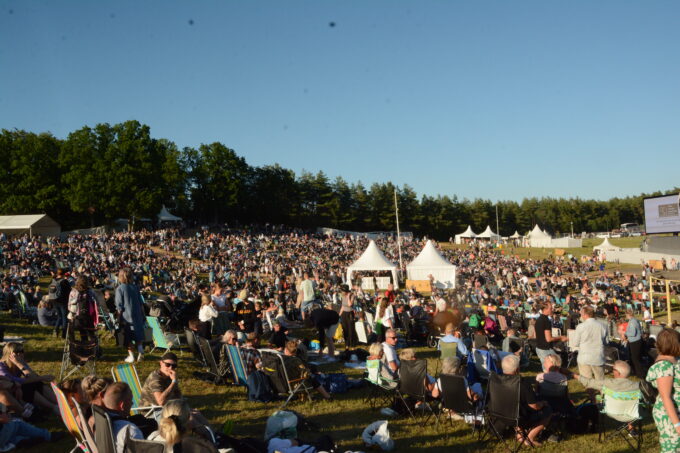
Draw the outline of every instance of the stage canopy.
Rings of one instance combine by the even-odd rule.
[[[479,239],[499,240],[501,236],[495,233],[491,230],[490,226],[487,226],[487,227],[483,233],[477,234],[476,238]]]
[[[347,280],[348,284],[351,284],[352,273],[362,271],[390,271],[393,277],[393,281],[395,285],[398,283],[397,274],[397,266],[388,260],[383,253],[377,246],[374,240],[370,240],[368,247],[358,259],[347,268]]]
[[[470,226],[468,225],[467,229],[463,233],[455,235],[455,242],[456,244],[460,244],[464,241],[461,240],[465,238],[467,239],[471,239],[476,237],[476,235],[472,230]]]
[[[34,215],[22,215],[0,216],[0,233],[4,233],[8,235],[19,235],[28,234],[31,236],[39,235],[46,236],[58,236],[61,232],[61,228],[58,223],[45,214],[38,214]]]
[[[455,283],[456,267],[443,257],[429,239],[420,253],[407,267],[408,280],[429,280],[429,275],[433,276],[435,286],[443,289],[455,288]]]
[[[181,218],[170,213],[165,206],[162,206],[162,208],[160,212],[157,216],[158,220],[162,222],[164,221],[168,222],[177,221],[177,222],[182,221],[182,218]]]

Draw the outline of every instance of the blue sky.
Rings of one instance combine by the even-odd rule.
[[[182,147],[221,141],[256,166],[277,162],[295,172],[324,170],[329,177],[342,176],[350,182],[409,184],[420,194],[511,200],[534,196],[605,198],[671,188],[680,184],[680,2],[672,1],[332,1],[221,1],[217,2],[129,1],[0,1],[0,128],[51,132],[60,138],[83,126],[136,119],[150,126],[155,137],[169,138]]]

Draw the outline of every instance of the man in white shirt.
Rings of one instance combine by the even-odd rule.
[[[300,307],[303,319],[307,318],[306,317],[306,313],[308,309],[310,304],[315,300],[315,282],[309,278],[309,272],[305,271],[303,275],[303,280],[300,285],[300,291],[302,294],[302,301]]]
[[[383,349],[383,360],[393,377],[397,378],[400,362],[396,351],[397,337],[396,330],[390,328],[385,331],[385,342],[382,343]]]
[[[576,328],[570,346],[571,349],[578,348],[578,355],[577,362],[579,370],[579,375],[599,381],[604,380],[604,346],[607,342],[607,328],[594,318],[594,309],[590,306],[584,306],[581,310],[581,317],[583,321]]]

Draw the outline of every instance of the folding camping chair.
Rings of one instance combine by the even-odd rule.
[[[29,305],[28,299],[26,295],[23,291],[19,291],[17,298],[17,305],[18,313],[19,317],[25,319],[30,322],[37,322],[37,308]]]
[[[600,418],[599,425],[600,429],[598,439],[601,443],[606,430],[605,423],[607,418],[614,420],[618,425],[604,440],[608,440],[617,435],[623,438],[633,450],[640,451],[643,440],[642,424],[639,409],[640,400],[642,396],[640,390],[629,391],[625,392],[616,392],[603,386],[602,392],[604,405],[600,413]],[[627,428],[629,424],[635,425],[637,431],[635,435],[629,435]]]
[[[367,370],[364,378],[369,384],[369,392],[363,402],[370,402],[371,408],[375,408],[375,403],[378,399],[383,405],[389,405],[396,394],[396,389],[398,385],[398,381],[386,378],[382,376],[382,367],[385,366],[381,360],[377,359],[366,360],[366,366]]]
[[[437,361],[437,365],[435,370],[439,370],[441,364],[445,358],[455,358],[457,354],[457,346],[458,346],[456,342],[445,342],[439,341],[439,346],[440,354]]]
[[[308,382],[309,372],[304,364],[299,358],[290,356],[285,356],[277,351],[269,349],[260,349],[263,363],[263,370],[267,376],[269,376],[273,387],[280,395],[287,395],[287,398],[279,410],[284,409],[293,398],[297,395],[302,399],[306,395],[309,400],[313,399],[310,390],[312,389]]]
[[[231,367],[232,375],[234,378],[234,384],[246,386],[248,376],[239,347],[235,345],[224,345],[224,351],[228,358]]]
[[[197,335],[193,330],[186,328],[185,331],[185,337],[189,348],[193,355],[195,360],[199,362],[203,367],[207,366],[205,358],[201,349],[198,344]]]
[[[161,442],[137,439],[132,438],[128,436],[125,441],[124,453],[165,453],[165,444]]]
[[[154,348],[149,353],[153,353],[155,349],[163,349],[167,352],[174,347],[178,347],[181,356],[182,354],[181,346],[178,334],[163,332],[159,323],[158,318],[149,316],[147,316],[146,319],[149,326],[152,330]]]
[[[87,374],[95,374],[96,357],[99,346],[97,339],[93,340],[83,341],[76,340],[71,333],[71,323],[68,324],[59,377],[59,381],[63,381],[75,373],[83,371]]]
[[[79,449],[85,453],[93,453],[88,444],[83,433],[80,428],[64,394],[54,382],[50,382],[51,386],[54,392],[57,402],[61,418],[67,430],[74,438],[76,442],[76,446],[70,451],[73,453]]]
[[[103,408],[97,405],[92,405],[95,427],[95,442],[99,453],[116,453],[116,449],[111,420],[110,417]]]
[[[490,373],[494,372],[498,373],[500,371],[497,366],[489,350],[473,349],[472,352],[468,356],[468,365],[467,370],[468,376],[468,380],[470,384],[481,381],[487,381],[489,377]]]
[[[520,391],[520,375],[502,375],[492,372],[489,376],[489,385],[486,397],[487,401],[486,406],[486,432],[495,437],[498,442],[502,442],[504,447],[512,453],[515,453],[521,449],[523,442],[517,439],[516,432],[519,432],[523,439],[528,439],[526,430],[521,427],[519,423]],[[507,427],[513,427],[513,443],[508,443],[503,435],[504,431]]]
[[[207,368],[207,373],[213,377],[213,383],[217,385],[224,383],[228,368],[226,354],[222,348],[222,356],[219,363],[217,361],[214,356],[212,348],[208,340],[198,335],[194,337],[196,340],[201,354],[205,360],[205,364]]]
[[[604,357],[605,361],[604,366],[605,373],[609,373],[613,372],[613,368],[614,364],[619,358],[619,350],[614,346],[604,346]]]
[[[427,362],[424,358],[423,359],[407,360],[401,362],[399,369],[399,384],[397,388],[397,395],[402,401],[410,415],[415,421],[416,417],[407,400],[409,397],[421,402],[424,412],[429,412],[425,420],[425,424],[429,420],[430,416],[436,416],[429,401],[433,399],[428,396],[428,392],[425,383],[427,376]]]
[[[94,434],[90,427],[87,419],[84,415],[82,408],[78,402],[73,397],[72,399],[78,415],[80,428],[83,434],[91,453],[98,453],[98,452],[94,438]]]
[[[483,422],[482,413],[482,405],[474,402],[468,395],[464,377],[456,375],[443,374],[439,377],[441,388],[441,401],[440,410],[437,415],[437,422],[439,422],[444,410],[454,412],[465,417],[466,421],[472,425],[473,434],[476,432],[477,428]],[[452,419],[447,417],[451,425],[453,424]]]
[[[163,407],[156,405],[140,407],[141,395],[142,388],[139,379],[135,365],[126,363],[117,365],[111,368],[111,371],[114,381],[127,383],[131,390],[133,398],[133,406],[131,409],[131,414],[141,413],[146,417],[150,417],[157,409],[161,409]]]

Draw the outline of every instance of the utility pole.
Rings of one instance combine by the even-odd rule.
[[[399,258],[400,270],[403,269],[402,253],[401,248],[401,240],[399,223],[398,208],[397,196],[397,192],[396,187],[394,191],[395,212],[397,232],[397,239]]]
[[[496,233],[498,236],[497,240],[495,241],[499,242],[500,234],[499,225],[498,206],[498,201],[496,204],[496,219],[497,229]]]

